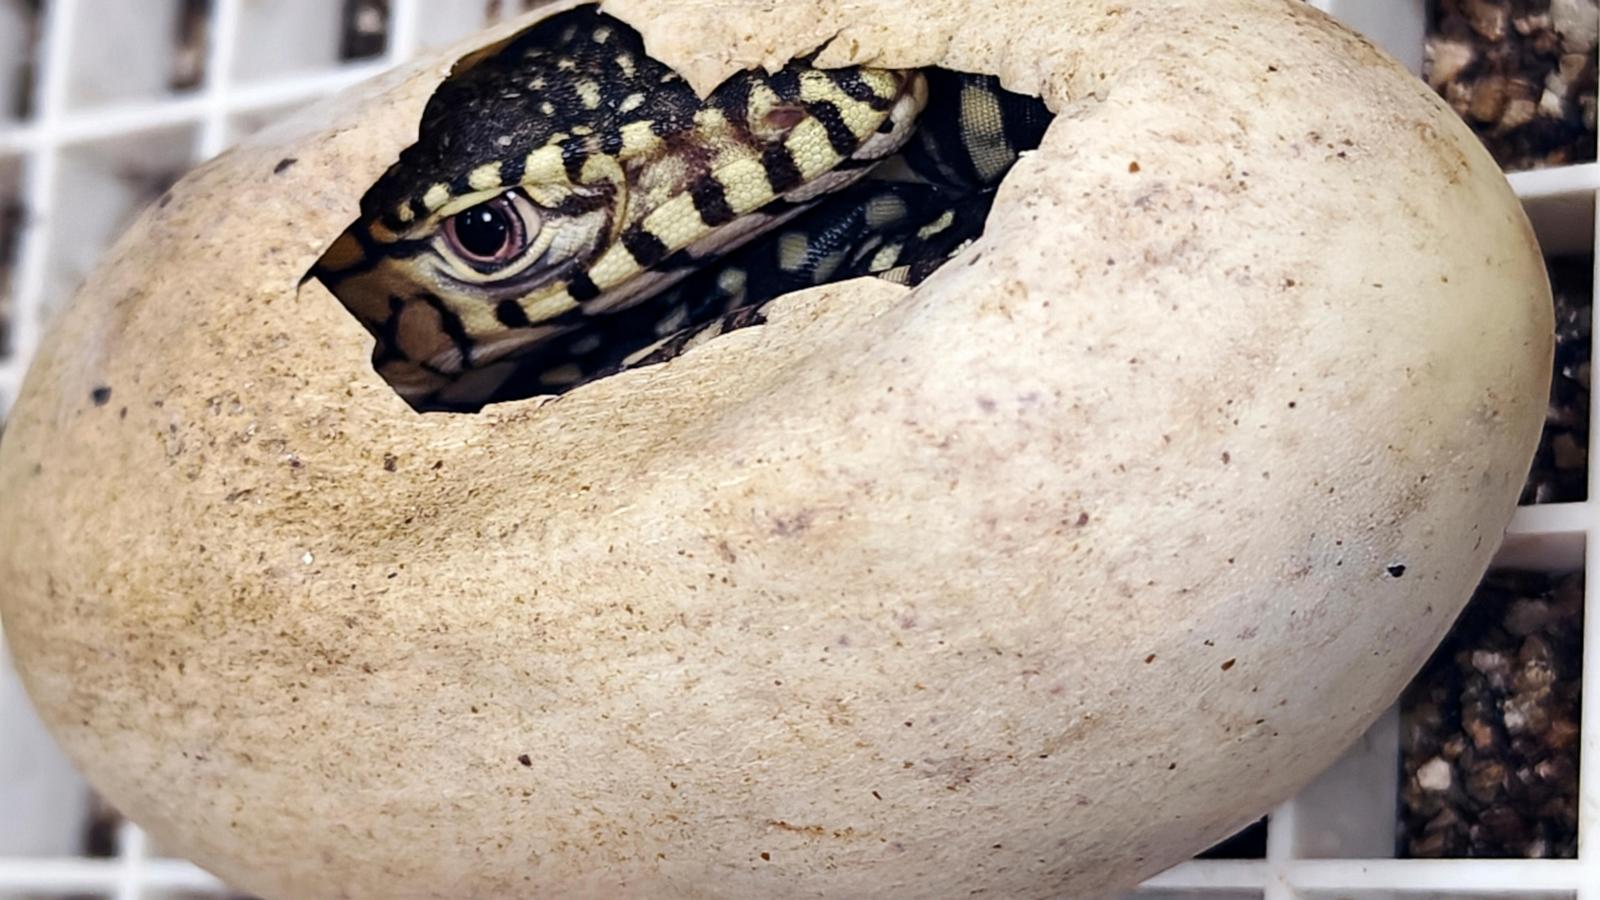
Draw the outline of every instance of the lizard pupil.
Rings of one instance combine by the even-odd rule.
[[[472,208],[454,217],[449,226],[455,242],[462,252],[468,256],[483,260],[497,259],[506,249],[514,230],[510,211],[500,204],[491,202]]]

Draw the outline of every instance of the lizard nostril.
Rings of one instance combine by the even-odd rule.
[[[788,105],[781,105],[774,107],[765,113],[763,120],[766,126],[776,132],[785,133],[796,127],[808,115],[803,107]]]

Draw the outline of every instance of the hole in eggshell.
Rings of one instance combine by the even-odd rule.
[[[645,55],[637,31],[587,5],[540,21],[518,35],[465,56],[427,104],[415,142],[361,199],[361,215],[306,276],[319,279],[374,336],[373,368],[417,410],[475,411],[490,403],[561,393],[627,368],[665,362],[720,334],[762,323],[766,304],[794,290],[866,275],[915,285],[979,238],[997,188],[1020,153],[1037,148],[1052,117],[1039,99],[1001,90],[997,79],[943,70],[812,69],[804,58],[775,73],[739,72],[702,101],[676,73]]]
[[[1267,819],[1263,817],[1235,834],[1197,855],[1197,859],[1214,859],[1231,860],[1264,859],[1266,855],[1267,829]]]

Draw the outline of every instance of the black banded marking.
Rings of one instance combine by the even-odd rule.
[[[781,101],[791,103],[799,100],[801,95],[801,84],[798,71],[792,68],[787,67],[769,76],[768,84]]]
[[[771,144],[762,153],[762,164],[772,191],[777,194],[783,194],[799,186],[803,182],[803,177],[790,150],[784,144]]]
[[[860,75],[856,69],[826,69],[827,75],[841,91],[854,100],[864,103],[873,110],[881,112],[890,109],[895,102],[895,98],[882,95],[873,89]]]
[[[909,167],[924,179],[935,184],[964,191],[992,188],[996,180],[992,177],[995,160],[1003,160],[1007,170],[1021,152],[1037,148],[1052,117],[1041,99],[1005,91],[994,76],[973,76],[935,68],[926,73],[930,96],[944,98],[937,106],[931,105],[920,120],[916,135],[902,152]],[[967,121],[966,92],[977,92],[993,98],[996,116],[980,115],[980,121]],[[977,162],[983,157],[992,176],[985,177]]]
[[[556,203],[552,209],[556,214],[566,217],[576,216],[611,206],[615,193],[615,186],[609,182],[603,182],[593,187],[593,192],[577,192],[569,193]]]
[[[562,143],[562,161],[569,180],[574,183],[580,183],[583,169],[589,157],[588,149],[583,141],[575,139],[570,139]]]
[[[650,269],[667,256],[668,249],[662,241],[643,226],[639,225],[624,230],[620,238],[622,244],[642,269]]]
[[[747,134],[753,82],[751,75],[741,71],[718,88],[711,98],[716,108],[721,110],[730,123],[743,134]]]
[[[525,174],[526,154],[522,153],[511,153],[501,160],[501,181],[503,185],[511,186],[520,184]]]
[[[463,173],[451,182],[450,189],[452,199],[466,196],[475,192],[475,190],[471,183],[471,173]],[[501,185],[505,184],[502,180]]]
[[[409,206],[413,216],[412,222],[425,220],[430,214],[422,194],[410,197]],[[391,230],[400,231],[405,225],[400,222],[398,216],[394,216]],[[386,221],[386,225],[392,224]]]
[[[922,133],[927,145],[936,150],[934,156],[941,168],[956,180],[956,187],[980,186],[981,180],[965,135],[960,128],[950,129],[924,129]]]
[[[416,196],[407,198],[395,206],[383,209],[375,216],[376,222],[392,233],[399,234],[415,223],[424,219],[429,215],[420,193]],[[409,221],[401,216],[403,212],[409,212],[411,217]]]
[[[714,227],[726,224],[735,218],[735,214],[728,203],[725,189],[719,181],[711,177],[702,177],[690,189],[691,199],[704,224]]]
[[[649,119],[652,134],[666,141],[675,139],[692,130],[695,116],[701,107],[693,92],[676,88],[665,93],[655,92],[650,94]]]
[[[572,299],[580,303],[597,298],[600,294],[600,290],[586,272],[578,271],[573,274],[567,286],[567,292]]]
[[[831,101],[823,100],[810,103],[807,107],[808,111],[823,127],[833,150],[841,157],[849,157],[859,145],[859,139],[846,123],[837,105]]]
[[[1053,117],[1041,99],[1024,95],[1014,95],[1001,91],[1001,116],[1000,125],[1008,145],[1018,152],[1038,148]],[[1000,90],[997,83],[994,90]]]
[[[524,310],[516,301],[508,299],[500,302],[496,307],[496,319],[502,324],[510,328],[526,328],[531,327],[533,323],[529,320]]]

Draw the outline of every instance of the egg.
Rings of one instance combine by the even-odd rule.
[[[982,238],[917,289],[859,279],[784,297],[761,325],[716,338],[675,360],[474,415],[416,414],[371,369],[369,335],[307,271],[356,214],[358,197],[414,138],[422,106],[458,58],[573,4],[559,3],[319,104],[190,173],[131,227],[58,322],[33,365],[0,448],[0,614],[21,675],[46,722],[96,787],[165,846],[264,898],[1098,896],[1126,888],[1247,823],[1311,779],[1391,703],[1458,613],[1502,537],[1539,435],[1552,355],[1550,294],[1530,225],[1496,165],[1442,103],[1398,65],[1312,8],[1274,0],[1041,0],[978,7],[957,0],[617,0],[605,9],[643,32],[651,53],[706,91],[734,71],[819,50],[821,65],[942,66],[996,75],[1059,112],[1043,143],[1006,177]]]

